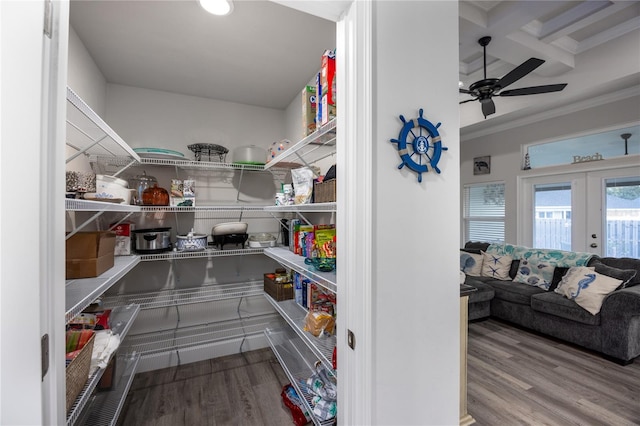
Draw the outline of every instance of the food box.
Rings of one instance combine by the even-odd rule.
[[[320,102],[321,106],[321,115],[320,126],[323,126],[336,117],[336,108],[335,104],[330,104],[328,100],[329,96],[326,92],[322,97]]]
[[[316,130],[316,105],[317,99],[315,86],[307,85],[302,91],[302,124],[303,132],[302,136],[305,137],[312,133]]]
[[[316,77],[316,117],[315,121],[316,125],[316,130],[320,129],[321,125],[322,115],[322,107],[321,98],[322,92],[321,77],[321,73],[319,72]]]
[[[264,291],[271,296],[274,300],[279,301],[286,300],[294,298],[294,290],[292,282],[276,283],[275,278],[275,274],[264,274]]]
[[[87,278],[96,277],[113,267],[116,241],[116,233],[109,231],[97,231],[93,232],[78,232],[66,240],[66,279]]]
[[[321,75],[320,84],[322,88],[322,92],[317,92],[322,96],[327,95],[327,105],[335,105],[335,71],[336,73],[335,64],[335,50],[326,50],[323,54],[321,64]]]
[[[132,255],[132,247],[131,232],[134,228],[134,225],[130,223],[122,223],[115,226],[113,230],[116,234],[115,256]],[[110,226],[113,227],[113,224]]]

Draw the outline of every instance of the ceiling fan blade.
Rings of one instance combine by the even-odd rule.
[[[567,84],[556,84],[552,85],[536,86],[514,89],[505,91],[498,94],[498,96],[516,96],[538,94],[554,92],[560,91],[564,89]]]
[[[459,93],[469,94],[473,94],[474,93],[466,89],[462,88],[460,88],[459,91]]]
[[[459,102],[459,104],[461,104],[474,101],[478,99],[479,98],[475,98],[471,99]]]
[[[496,84],[496,86],[500,86],[501,88],[505,88],[530,73],[546,61],[536,58],[531,58],[514,69],[499,80]]]
[[[487,116],[495,113],[495,105],[492,99],[490,98],[486,98],[488,99],[480,99],[483,114],[486,118]]]

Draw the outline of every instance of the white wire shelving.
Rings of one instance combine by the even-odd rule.
[[[271,206],[267,206],[263,208],[265,211],[272,212],[335,212],[337,204],[334,202],[330,202],[326,203],[313,203],[307,204],[289,205]]]
[[[272,248],[264,248],[264,254],[286,267],[292,269],[334,293],[337,293],[337,282],[336,271],[326,272],[317,271],[312,265],[308,265],[304,263],[305,258],[295,254],[287,248],[279,247]]]
[[[269,324],[279,319],[278,314],[272,312],[264,314],[255,315],[245,318],[240,318],[213,323],[132,335],[125,340],[122,346],[128,352],[140,353],[143,359],[147,356],[162,353],[166,353],[208,344],[236,339],[240,339],[255,335],[261,335]]]
[[[74,279],[66,281],[66,301],[65,324],[67,324],[76,316],[80,313],[98,297],[124,276],[140,262],[140,256],[116,256],[114,259],[114,266],[99,276],[94,278]]]
[[[87,426],[115,426],[117,423],[132,382],[134,378],[140,358],[140,354],[130,354],[128,355],[118,355],[116,362],[116,377],[114,378],[115,384],[112,390],[97,392],[91,399],[77,424]]]
[[[289,329],[277,329],[267,328],[264,333],[272,349],[284,371],[297,393],[301,398],[309,415],[316,426],[325,426],[332,425],[335,419],[328,420],[323,422],[312,414],[311,402],[314,395],[309,392],[305,381],[314,373],[317,359],[313,353],[295,333]]]
[[[336,119],[333,119],[316,131],[288,148],[265,165],[265,169],[277,168],[279,163],[295,161],[300,161],[307,166],[332,155],[336,153]]]
[[[253,255],[262,254],[265,248],[226,249],[208,248],[200,251],[170,251],[162,253],[152,254],[140,254],[139,256],[141,261],[179,260],[183,259],[206,258]]]
[[[198,303],[202,303],[253,296],[258,296],[263,294],[263,281],[251,281],[251,282],[209,285],[195,288],[165,290],[156,292],[150,292],[121,295],[109,296],[103,298],[103,304],[108,307],[125,305],[132,303],[139,305],[141,310],[178,306]]]
[[[327,369],[332,370],[332,361],[333,350],[336,345],[336,335],[324,337],[316,337],[310,333],[304,330],[305,318],[308,311],[293,300],[276,301],[265,293],[266,298],[313,353],[323,364]]]
[[[67,111],[66,144],[75,151],[66,161],[68,163],[80,155],[94,156],[122,157],[126,159],[124,166],[130,165],[141,159],[118,134],[101,119],[99,115],[92,110],[71,88],[67,87]]]
[[[73,405],[67,414],[67,425],[70,426],[76,424],[88,403],[97,385],[105,370],[101,367],[92,372],[84,387],[76,399]],[[111,328],[114,334],[119,334],[121,341],[125,338],[140,310],[139,306],[132,304],[127,306],[119,307],[113,309],[110,316]]]

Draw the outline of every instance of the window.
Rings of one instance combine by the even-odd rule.
[[[466,241],[504,242],[505,212],[505,205],[504,192],[505,186],[503,182],[496,183],[488,183],[469,185],[464,186],[464,213],[463,217],[464,227],[464,237]]]

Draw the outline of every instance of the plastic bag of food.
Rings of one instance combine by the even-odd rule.
[[[317,337],[324,336],[328,336],[332,335],[334,331],[335,319],[332,315],[326,312],[315,312],[311,311],[306,314],[305,321],[304,330],[309,332]]]
[[[307,204],[311,202],[313,187],[313,179],[314,175],[312,170],[306,167],[291,170],[292,180],[295,195],[294,200],[294,204]]]

